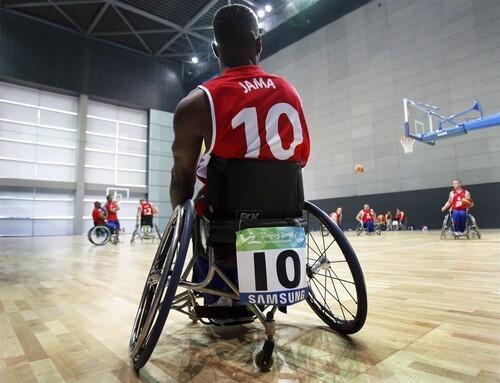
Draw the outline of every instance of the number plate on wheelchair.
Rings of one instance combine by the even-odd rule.
[[[282,306],[294,304],[306,298],[308,291],[308,285],[306,273],[306,238],[304,229],[300,227],[266,227],[262,228],[250,228],[236,232],[237,267],[240,296],[240,301],[245,303]]]

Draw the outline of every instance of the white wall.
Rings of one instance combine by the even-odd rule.
[[[147,149],[148,129],[147,112],[93,101],[89,101],[86,116],[83,163],[78,163],[79,133],[79,103],[78,98],[0,82],[0,235],[68,235],[73,233],[73,220],[84,218],[86,230],[92,222],[90,215],[95,200],[105,201],[107,187],[133,189],[130,200],[122,200],[119,218],[129,233],[134,229],[138,198],[144,196],[147,186]],[[76,201],[71,185],[75,185],[77,170],[85,168],[83,180],[87,188],[83,201]],[[84,207],[83,217],[74,217],[74,208],[82,202]],[[22,187],[15,187],[17,182]]]
[[[405,155],[399,142],[403,122],[402,99],[406,97],[441,106],[443,114],[451,114],[471,106],[475,96],[480,99],[486,113],[500,112],[500,0],[379,0],[370,3],[321,29],[261,62],[264,69],[284,76],[296,86],[302,97],[310,130],[312,145],[310,162],[304,174],[307,199],[315,199],[431,188],[449,185],[451,177],[461,177],[466,184],[500,182],[500,128],[478,131],[462,137],[441,141],[434,147],[416,143],[414,154]],[[353,175],[353,166],[358,163],[364,164],[365,174]]]

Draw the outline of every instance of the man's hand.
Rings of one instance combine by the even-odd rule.
[[[211,137],[211,120],[210,107],[205,93],[201,89],[196,89],[183,99],[177,106],[174,116],[174,141],[172,147],[172,151],[174,159],[170,189],[170,193],[171,203],[173,208],[182,203],[193,195],[196,178],[196,168],[203,140],[209,148]]]

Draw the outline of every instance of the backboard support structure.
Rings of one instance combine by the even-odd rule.
[[[474,130],[500,126],[500,113],[497,113],[485,116],[481,105],[477,99],[471,107],[463,111],[450,116],[446,116],[439,114],[439,107],[419,102],[404,98],[403,102],[404,112],[404,137],[428,144],[433,145],[440,139],[449,138],[467,133]],[[465,117],[471,114],[475,115],[471,118]],[[404,146],[402,138],[401,142]]]

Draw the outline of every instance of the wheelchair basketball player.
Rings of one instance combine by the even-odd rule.
[[[370,208],[369,204],[365,204],[362,210],[359,211],[355,219],[359,222],[359,227],[357,231],[358,235],[364,230],[369,234],[375,233],[375,219],[374,210]]]
[[[213,47],[214,54],[219,60],[221,75],[196,88],[178,104],[174,117],[174,140],[172,148],[174,160],[170,190],[171,201],[174,208],[193,196],[194,186],[197,176],[205,184],[207,179],[207,167],[211,159],[256,159],[264,161],[286,161],[299,163],[302,167],[306,165],[309,155],[310,147],[308,130],[299,94],[285,79],[265,72],[258,65],[262,47],[256,15],[247,7],[239,5],[230,5],[220,9],[214,18],[213,25],[215,40]],[[219,244],[216,250],[216,256],[222,268],[235,279],[236,261],[235,244]],[[209,208],[204,197],[205,187],[196,200],[196,211],[199,217],[207,213]],[[230,300],[205,294],[205,304],[232,304]],[[203,279],[206,273],[207,264],[198,264],[197,278]],[[199,156],[203,142],[206,148],[203,156]],[[213,283],[223,284],[222,279]],[[218,288],[224,287],[211,285]]]
[[[143,198],[139,199],[139,205],[137,209],[136,216],[136,226],[134,231],[131,237],[130,243],[134,244],[136,239],[139,238],[142,240],[147,239],[161,239],[161,234],[157,226],[153,221],[154,215],[159,213],[159,211],[154,204],[150,202]]]
[[[456,179],[451,182],[453,188],[450,192],[448,200],[441,209],[443,212],[449,209],[452,218],[454,235],[457,237],[463,235],[466,229],[468,211],[473,205],[471,195],[469,191],[463,188],[462,182],[458,179]]]

